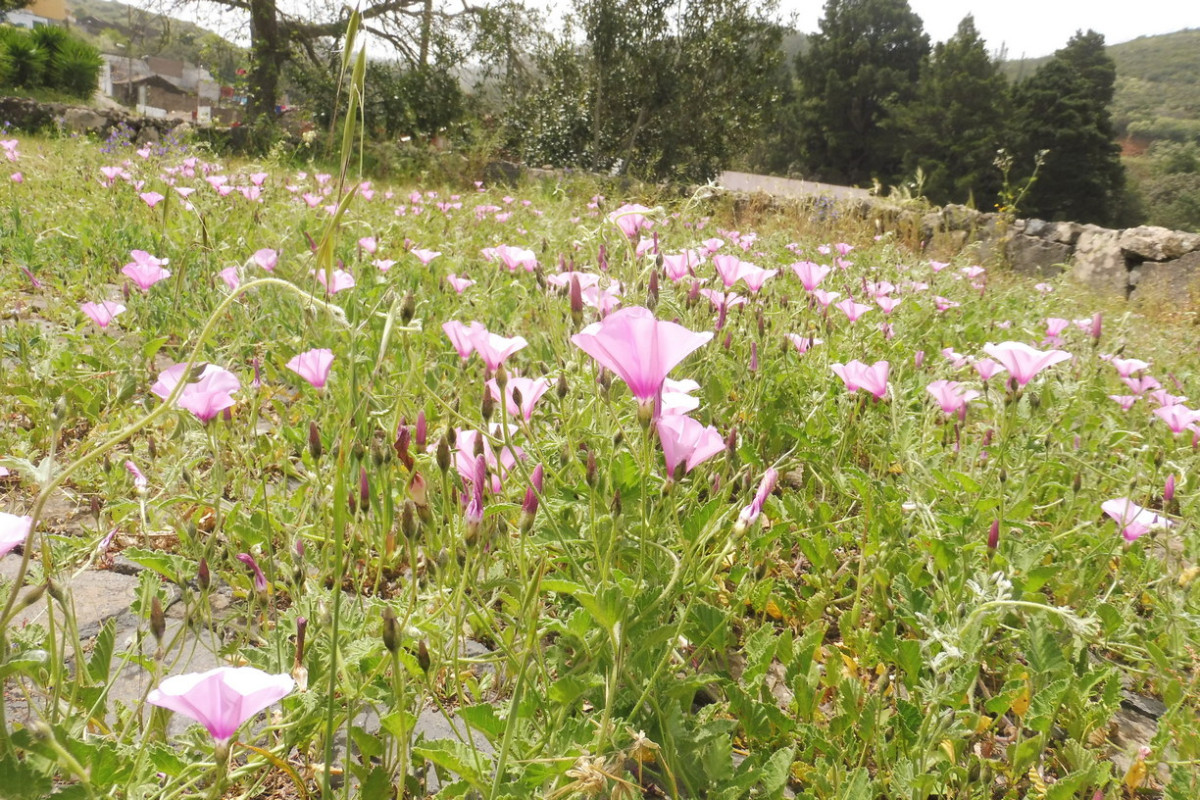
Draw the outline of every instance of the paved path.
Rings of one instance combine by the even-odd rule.
[[[753,192],[764,192],[771,195],[789,197],[829,197],[840,200],[862,198],[868,198],[870,194],[869,190],[828,184],[738,172],[726,171],[719,175],[717,182],[721,187],[734,191]]]

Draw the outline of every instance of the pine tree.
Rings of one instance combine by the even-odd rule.
[[[1030,78],[1014,87],[1011,134],[1016,169],[1031,172],[1037,151],[1047,150],[1045,161],[1021,209],[1022,215],[1111,225],[1120,213],[1125,179],[1109,109],[1113,97],[1116,71],[1114,64],[1104,51],[1104,35],[1090,31],[1076,35]]]
[[[973,197],[985,211],[1000,190],[1000,174],[994,165],[997,150],[1002,146],[1008,112],[1007,103],[1008,86],[997,61],[990,56],[974,24],[973,16],[968,15],[960,23],[955,35],[945,42],[936,45],[932,55],[922,70],[916,99],[897,113],[895,125],[905,146],[904,175],[913,176],[919,168],[924,175],[923,193],[935,203],[964,202]]]
[[[827,0],[820,32],[811,36],[809,53],[797,56],[800,114],[804,130],[803,152],[799,158],[809,177],[844,183],[865,184],[874,179],[890,182],[899,174],[903,155],[895,136],[886,126],[894,110],[913,99],[922,62],[931,48],[920,17],[911,10],[907,0]]]

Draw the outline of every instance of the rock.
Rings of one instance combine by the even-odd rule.
[[[64,112],[61,118],[61,125],[65,131],[78,133],[99,133],[108,129],[113,124],[108,116],[86,107],[68,107]]]
[[[515,185],[520,179],[523,169],[520,165],[505,161],[494,161],[487,164],[484,169],[484,179],[486,184],[492,184]]]
[[[1029,219],[1024,221],[1024,225],[1023,229],[1017,228],[1027,236],[1034,237],[1039,237],[1048,226],[1049,223],[1039,219]]]
[[[984,215],[978,211],[962,205],[955,205],[951,204],[944,207],[941,213],[945,229],[953,231],[964,231],[969,233],[974,231],[981,225]]]
[[[1071,257],[1072,252],[1070,246],[1027,235],[1017,234],[1009,239],[1005,248],[1005,256],[1012,269],[1018,273],[1043,277],[1057,275],[1064,270]]]
[[[1076,245],[1071,272],[1072,277],[1100,294],[1126,297],[1129,289],[1129,270],[1125,255],[1120,246],[1121,232],[1089,225],[1081,231]]]
[[[1078,223],[1070,222],[1057,222],[1048,224],[1042,234],[1042,237],[1050,241],[1056,242],[1072,246],[1076,244],[1084,226]]]
[[[1178,259],[1188,253],[1200,250],[1200,234],[1193,234],[1152,226],[1142,226],[1121,231],[1120,246],[1128,255],[1132,255],[1143,261],[1154,261],[1158,262]]]
[[[1131,298],[1143,303],[1167,303],[1173,306],[1180,306],[1200,303],[1200,251],[1187,254],[1175,260],[1159,262],[1151,261],[1143,262],[1139,269],[1140,276]]]
[[[136,138],[136,144],[156,144],[160,142],[160,134],[157,128],[150,124],[142,124]]]

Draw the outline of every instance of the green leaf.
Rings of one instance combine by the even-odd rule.
[[[394,796],[391,777],[381,765],[375,765],[361,785],[358,796],[363,800],[387,800]]]
[[[9,756],[0,760],[0,785],[3,789],[6,800],[44,800],[49,794],[54,785],[49,777],[41,774],[33,767],[30,761],[21,761]]]
[[[153,551],[131,546],[123,551],[123,555],[135,563],[154,571],[167,580],[178,585],[182,585],[188,582],[187,576],[196,569],[194,562],[180,555],[161,551]]]
[[[350,737],[359,751],[363,763],[367,763],[370,759],[382,757],[384,750],[382,740],[376,735],[358,726],[351,726],[349,731]]]
[[[486,762],[481,768],[487,771],[490,767],[490,758],[457,741],[445,739],[424,742],[413,747],[413,753],[454,774],[466,781],[475,789],[481,791],[485,791],[485,783],[481,769],[475,766],[476,757]]]
[[[103,684],[107,683],[110,671],[115,644],[115,637],[116,621],[114,617],[106,620],[96,637],[92,652],[87,661],[87,672],[92,684]]]
[[[484,703],[458,709],[458,715],[466,721],[468,725],[484,734],[490,741],[496,741],[503,735],[505,728],[505,721],[500,719],[496,714],[495,707],[490,704]]]
[[[162,336],[150,340],[145,343],[142,348],[142,355],[144,359],[148,360],[153,358],[158,352],[169,340],[170,336]]]

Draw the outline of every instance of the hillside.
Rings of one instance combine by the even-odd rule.
[[[1144,139],[1170,139],[1178,141],[1200,141],[1200,29],[1188,29],[1170,34],[1146,37],[1108,46],[1107,51],[1117,66],[1117,81],[1112,115],[1120,136],[1132,135]],[[1012,81],[1030,77],[1050,57],[1005,61],[1004,71]]]
[[[215,33],[193,23],[138,8],[113,0],[69,0],[68,6],[74,18],[74,29],[102,51],[108,53],[127,53],[136,58],[148,55],[184,60],[204,67],[224,82],[234,82],[236,68],[244,65],[245,51]]]

